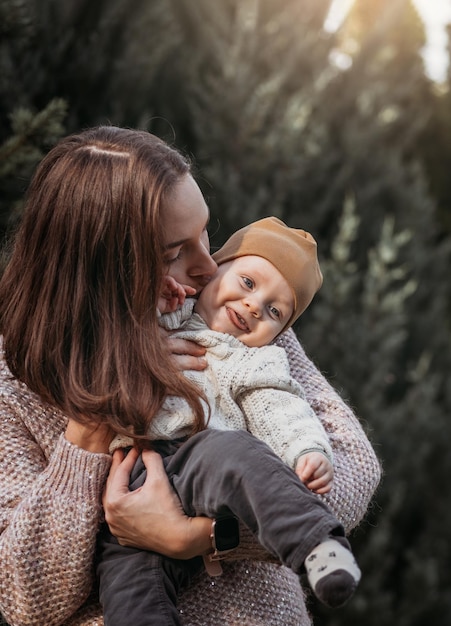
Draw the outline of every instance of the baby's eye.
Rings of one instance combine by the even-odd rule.
[[[271,305],[269,307],[270,313],[272,316],[278,318],[276,319],[280,319],[281,315],[280,310],[275,307]]]
[[[253,288],[254,284],[253,280],[247,277],[243,277],[243,281],[246,286],[251,289]]]

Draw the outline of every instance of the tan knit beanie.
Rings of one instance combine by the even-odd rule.
[[[235,232],[218,251],[212,255],[215,262],[219,265],[240,257],[250,255],[260,256],[273,264],[286,280],[293,291],[295,303],[294,311],[284,330],[293,324],[308,306],[321,286],[323,280],[317,256],[317,244],[313,237],[304,230],[291,228],[276,217],[268,217],[255,222]]]

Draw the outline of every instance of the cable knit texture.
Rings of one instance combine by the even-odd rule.
[[[42,403],[39,398],[12,377],[6,367],[2,355],[0,364],[0,611],[11,626],[103,626],[103,618],[93,590],[93,558],[96,534],[101,518],[101,494],[111,462],[109,455],[89,453],[68,443],[63,436],[67,420],[62,413]],[[224,563],[224,576],[213,579],[204,574],[181,596],[179,606],[184,626],[240,625],[247,626],[309,626],[310,622],[296,575],[278,564],[248,559],[269,559],[248,532],[243,532],[242,545],[234,555],[234,561]],[[304,388],[306,397],[329,434],[335,462],[335,481],[333,489],[325,498],[348,532],[361,521],[380,479],[379,463],[359,421],[305,355],[293,332],[289,331],[277,341],[287,350],[292,374]]]

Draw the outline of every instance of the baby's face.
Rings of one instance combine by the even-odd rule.
[[[212,330],[230,334],[237,338],[250,347],[259,347],[270,343],[283,329],[293,314],[294,306],[293,292],[285,279],[271,263],[262,257],[248,255],[220,265],[216,273],[200,294],[195,310]]]

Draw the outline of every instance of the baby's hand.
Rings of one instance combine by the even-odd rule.
[[[186,297],[195,295],[196,289],[187,285],[183,285],[179,283],[173,278],[170,276],[165,276],[163,282],[163,291],[158,300],[158,309],[161,314],[175,311],[177,307],[183,304]]]
[[[325,455],[319,452],[309,452],[301,456],[297,462],[295,472],[304,484],[312,491],[318,494],[324,494],[329,492],[332,486],[333,474],[333,467],[331,463]]]

